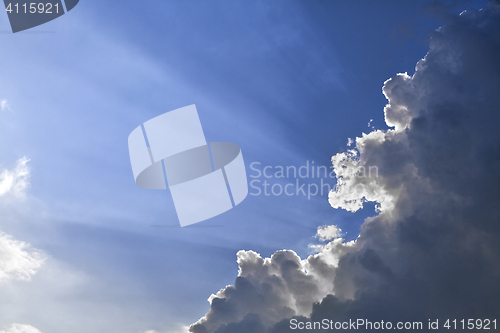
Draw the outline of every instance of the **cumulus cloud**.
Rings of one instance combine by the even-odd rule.
[[[32,248],[29,244],[15,239],[11,236],[4,233],[0,232],[0,283],[10,280],[30,280],[42,265],[45,259],[44,255],[39,251]]]
[[[27,163],[30,161],[25,156],[17,161],[15,168],[11,170],[5,168],[0,174],[0,197],[11,194],[17,197],[23,197],[25,193],[25,189],[29,186],[30,182],[30,172]]]
[[[480,11],[470,10],[449,19],[447,25],[431,34],[429,53],[417,63],[414,75],[399,74],[384,83],[383,92],[389,101],[384,110],[386,123],[393,128],[387,131],[375,130],[356,139],[355,149],[333,156],[332,161],[338,179],[336,188],[329,195],[330,204],[335,208],[356,211],[362,208],[365,201],[377,203],[378,215],[365,219],[356,242],[345,243],[336,227],[323,227],[318,230],[318,239],[331,240],[328,244],[314,246],[320,252],[302,261],[293,251],[280,250],[270,258],[264,258],[252,251],[238,251],[239,274],[234,286],[227,286],[209,299],[211,306],[209,312],[189,329],[194,333],[257,332],[293,332],[288,324],[290,318],[318,321],[326,318],[338,321],[361,318],[377,321],[424,321],[424,332],[427,319],[466,318],[495,318],[500,312],[500,211],[497,204],[500,200],[500,132],[497,128],[500,118],[500,2],[495,1]],[[376,176],[367,175],[370,166],[378,167]]]
[[[257,253],[253,251],[238,251],[237,256],[239,270],[235,285],[228,286],[209,298],[211,308],[208,313],[190,328],[191,332],[199,333],[204,332],[247,332],[251,326],[252,332],[262,332],[278,321],[293,316],[305,316],[311,314],[313,303],[319,301],[326,295],[333,292],[333,279],[340,257],[352,249],[355,241],[345,242],[340,236],[341,230],[335,226],[319,227],[317,237],[323,240],[333,240],[326,244],[314,247],[320,252],[303,260],[293,251],[289,250],[276,251],[271,258],[263,258]]]
[[[320,239],[320,241],[323,241],[335,239],[340,237],[341,235],[342,230],[336,226],[334,225],[324,225],[326,226],[322,226],[318,227],[317,233],[316,237]]]
[[[42,333],[38,329],[34,327],[29,325],[19,324],[13,323],[9,328],[2,330],[0,330],[0,333]]]

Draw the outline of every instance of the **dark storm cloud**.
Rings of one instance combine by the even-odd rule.
[[[199,333],[252,332],[291,332],[289,319],[320,321],[325,318],[341,321],[360,318],[376,321],[423,321],[425,331],[428,319],[494,318],[500,314],[500,196],[500,86],[500,2],[496,1],[480,11],[472,10],[464,12],[433,33],[428,54],[417,64],[414,76],[399,74],[385,82],[383,91],[389,102],[384,111],[387,124],[394,128],[387,131],[374,131],[356,139],[356,150],[334,156],[332,160],[339,179],[336,190],[329,195],[333,207],[355,211],[362,208],[364,201],[377,202],[379,214],[365,221],[357,242],[345,243],[339,237],[319,248],[319,254],[302,261],[293,251],[279,251],[269,259],[264,259],[254,252],[239,251],[238,258],[240,273],[235,285],[227,287],[211,298],[211,307],[207,315],[191,327],[191,332]],[[378,166],[378,177],[356,177],[356,172],[369,166]]]

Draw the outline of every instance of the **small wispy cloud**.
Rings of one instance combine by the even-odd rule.
[[[12,111],[8,102],[6,99],[2,99],[0,102],[0,110],[2,111],[7,110]]]
[[[29,186],[30,182],[30,172],[29,168],[26,164],[30,161],[27,157],[23,157],[18,160],[14,169],[4,169],[0,174],[0,197],[4,196],[8,194],[13,194],[14,196],[21,197],[25,195],[25,189]]]

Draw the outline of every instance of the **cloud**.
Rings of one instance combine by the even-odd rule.
[[[0,110],[2,111],[7,110],[12,111],[8,102],[6,99],[2,99],[0,102]]]
[[[500,210],[497,205],[500,200],[500,132],[497,128],[500,120],[500,2],[495,1],[480,11],[471,10],[449,18],[447,25],[432,33],[429,52],[417,63],[414,75],[399,74],[384,83],[383,92],[389,101],[384,110],[386,123],[393,128],[386,131],[375,130],[356,139],[356,148],[331,158],[338,178],[337,187],[330,193],[329,200],[332,207],[353,211],[362,210],[364,202],[371,201],[377,203],[378,215],[365,219],[356,242],[344,243],[334,227],[320,228],[317,235],[321,239],[334,238],[328,244],[313,246],[320,252],[302,261],[293,251],[281,250],[265,260],[253,251],[238,251],[239,275],[234,286],[228,286],[210,298],[211,306],[208,314],[190,328],[193,333],[258,332],[278,333],[294,331],[289,328],[289,318],[317,321],[327,318],[337,321],[361,318],[377,321],[423,321],[425,329],[428,319],[464,318],[495,318],[500,311]],[[376,167],[376,176],[367,174],[370,167]]]
[[[14,323],[8,328],[4,330],[0,330],[0,333],[41,333],[39,330],[32,326],[28,325],[18,324]]]
[[[318,253],[303,260],[293,251],[289,250],[276,251],[271,258],[263,258],[257,253],[253,251],[238,251],[237,256],[239,271],[235,285],[228,286],[209,298],[211,307],[208,313],[190,328],[191,332],[215,332],[219,327],[221,332],[247,332],[249,327],[254,327],[253,331],[262,332],[265,327],[271,326],[276,322],[285,318],[298,315],[309,315],[312,310],[313,303],[319,301],[326,295],[333,292],[333,278],[340,257],[352,249],[355,241],[345,242],[340,236],[340,229],[334,226],[318,227],[318,237],[324,239],[336,238],[327,244],[317,246]],[[233,323],[240,320],[239,324]]]
[[[0,173],[0,197],[10,194],[16,197],[23,197],[25,193],[25,189],[29,186],[30,182],[30,171],[27,165],[29,161],[25,156],[17,161],[16,167],[13,170],[5,169]]]
[[[322,226],[318,227],[317,233],[316,237],[320,239],[320,241],[323,241],[335,239],[340,237],[342,230],[336,226],[334,225],[324,225],[326,226]]]
[[[29,244],[15,239],[11,236],[4,233],[0,232],[0,283],[10,280],[30,280],[42,265],[45,259],[44,255],[39,251],[32,248]]]
[[[32,276],[36,274],[39,269],[45,261],[45,255],[40,251],[31,247],[29,244],[15,239],[11,236],[0,231],[0,287],[8,281],[17,280],[30,280]],[[19,199],[24,197],[26,188],[30,185],[30,171],[27,165],[30,159],[23,157],[17,161],[16,166],[12,169],[4,169],[0,173],[0,198],[4,201],[9,198]],[[14,323],[10,327],[0,330],[0,333],[42,333],[33,326]],[[6,109],[11,111],[7,100],[3,99],[0,102],[0,108],[2,111]]]

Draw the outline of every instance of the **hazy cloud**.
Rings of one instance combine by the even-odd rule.
[[[28,325],[19,324],[13,323],[9,328],[2,330],[0,330],[0,333],[41,333],[39,330],[32,326]]]
[[[189,333],[188,328],[187,326],[182,326],[181,328],[173,330],[169,330],[168,333]],[[149,330],[144,332],[145,333],[163,333],[163,331],[161,332],[154,330]]]
[[[28,280],[36,273],[43,263],[44,259],[44,255],[39,251],[32,248],[29,244],[15,239],[11,236],[4,233],[0,232],[0,283],[10,280]]]

